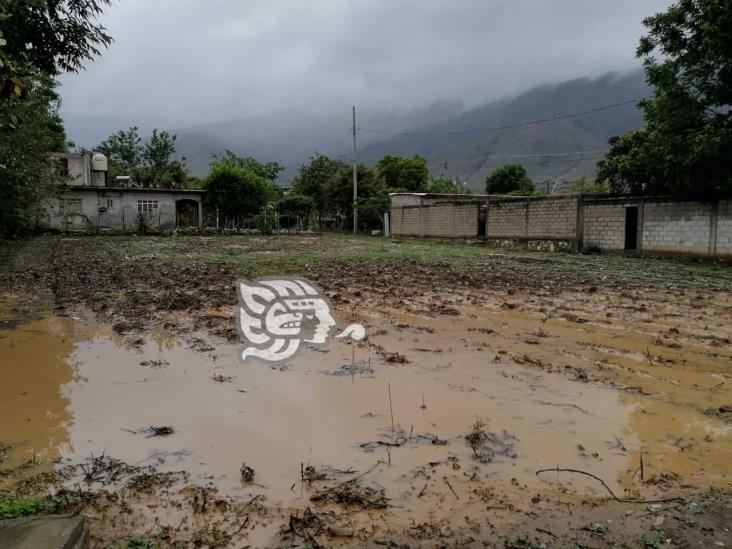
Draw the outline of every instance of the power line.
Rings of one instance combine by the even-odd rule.
[[[604,149],[600,150],[579,151],[569,152],[543,153],[511,154],[513,155],[500,155],[488,154],[483,158],[510,158],[533,157],[558,156],[580,155],[587,154],[592,154],[605,153],[609,151],[609,149]]]
[[[476,157],[476,158],[447,161],[449,168],[459,165],[469,165],[478,163],[482,164],[492,159],[509,158],[533,158],[538,159],[557,156],[562,157],[571,157],[553,161],[555,163],[562,162],[585,161],[599,160],[603,158],[606,150],[601,151],[587,151],[588,155],[583,155],[583,153],[560,153],[538,154],[512,155],[487,155],[483,157]],[[430,160],[429,164],[436,166],[442,166],[446,161],[434,160]],[[598,155],[596,158],[594,155]],[[581,156],[576,156],[578,154]]]
[[[500,126],[471,130],[466,130],[439,132],[397,132],[381,130],[376,130],[364,128],[359,128],[359,130],[364,132],[388,135],[422,136],[453,135],[461,135],[481,133],[511,129],[541,124],[554,121],[572,118],[594,113],[600,112],[641,101],[649,98],[647,97],[638,98],[608,105],[584,111],[572,113],[510,125]]]

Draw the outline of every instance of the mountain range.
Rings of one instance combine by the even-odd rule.
[[[643,122],[641,113],[632,101],[650,94],[641,71],[622,74],[608,74],[598,78],[584,78],[535,88],[520,94],[467,109],[458,101],[441,101],[424,108],[406,112],[388,109],[358,113],[358,160],[373,165],[385,154],[412,155],[419,154],[427,158],[432,175],[456,179],[475,191],[482,191],[486,174],[506,163],[522,163],[540,191],[561,188],[577,176],[594,176],[596,162],[601,158],[610,137],[641,126]],[[351,162],[351,109],[346,105],[340,112],[303,109],[178,128],[174,122],[164,120],[124,121],[118,118],[63,113],[69,138],[81,146],[92,148],[107,135],[131,125],[139,125],[143,136],[154,126],[177,134],[177,155],[194,175],[205,175],[213,154],[227,149],[265,161],[275,160],[287,167],[280,179],[286,186],[297,172],[298,165],[317,152]],[[624,105],[572,117],[563,116],[618,104]],[[531,122],[555,118],[542,123]]]

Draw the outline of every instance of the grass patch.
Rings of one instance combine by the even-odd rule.
[[[314,269],[334,263],[379,264],[378,268],[409,264],[443,272],[468,273],[489,279],[495,274],[525,279],[528,284],[551,285],[554,289],[577,284],[600,286],[714,290],[732,290],[732,269],[728,261],[688,258],[625,257],[621,255],[583,255],[494,248],[481,243],[450,242],[419,239],[398,240],[360,235],[327,233],[314,235],[148,236],[123,236],[45,237],[26,240],[12,249],[0,270],[0,287],[14,288],[19,280],[55,282],[57,275],[49,273],[48,258],[53,257],[53,266],[60,274],[79,271],[81,277],[93,283],[97,272],[103,270],[109,281],[95,287],[97,301],[117,300],[122,297],[115,285],[117,280],[115,271],[138,267],[148,272],[168,272],[180,265],[197,269],[220,266],[246,277],[287,274],[307,277]]]
[[[62,507],[62,503],[53,499],[37,498],[11,498],[0,496],[0,519],[10,519],[41,514],[51,514],[59,512]]]

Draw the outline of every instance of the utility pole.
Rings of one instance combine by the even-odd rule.
[[[352,173],[353,181],[353,234],[357,233],[358,220],[357,207],[357,191],[358,187],[357,176],[356,141],[356,117],[355,106],[353,106],[353,125],[352,129],[353,135],[353,163],[352,167],[353,175]]]

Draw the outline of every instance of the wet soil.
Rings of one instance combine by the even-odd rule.
[[[13,493],[43,493],[78,487],[73,509],[91,519],[93,543],[99,546],[135,531],[163,545],[217,546],[360,545],[461,546],[581,546],[730,543],[732,451],[732,372],[732,272],[727,265],[666,260],[495,252],[483,246],[322,237],[39,238],[1,249],[0,355],[4,382],[0,386],[0,489]],[[368,339],[357,344],[334,340],[324,348],[308,349],[283,365],[241,364],[234,312],[236,279],[277,273],[302,275],[318,283],[332,299],[341,325],[356,321],[367,325]]]

